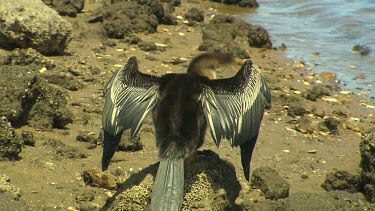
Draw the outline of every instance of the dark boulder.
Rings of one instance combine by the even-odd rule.
[[[289,190],[290,186],[276,171],[271,168],[267,167],[262,167],[255,169],[252,175],[251,180],[251,187],[254,188],[259,188],[264,194],[266,199],[276,200],[279,199],[285,198],[289,196]]]
[[[255,0],[212,0],[210,1],[225,3],[223,4],[236,5],[243,7],[259,7],[259,5],[257,1]]]
[[[241,47],[241,45],[248,45],[252,47],[265,48],[271,48],[272,46],[268,32],[263,28],[259,26],[254,26],[241,20],[229,15],[218,14],[214,17],[206,27],[202,29],[202,42],[198,49],[203,51],[207,51],[217,53],[228,53],[233,55],[237,57],[245,59],[250,57],[246,50]],[[224,50],[225,52],[220,52]]]
[[[77,13],[81,12],[84,7],[85,0],[42,0],[44,3],[57,11],[59,15],[65,16],[67,15],[71,17],[76,17]]]
[[[0,73],[5,80],[0,80],[0,88],[5,91],[0,93],[0,116],[4,116],[16,127],[27,124],[47,131],[53,128],[62,128],[73,121],[73,115],[67,107],[67,100],[63,89],[54,85],[47,83],[38,73],[41,67],[36,65],[22,66],[14,65],[0,66]]]

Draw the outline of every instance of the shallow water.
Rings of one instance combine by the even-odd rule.
[[[303,1],[297,0],[258,0],[260,7],[243,15],[243,18],[250,23],[263,26],[268,30],[272,38],[273,43],[276,48],[283,43],[287,46],[286,52],[289,57],[295,60],[303,60],[311,66],[315,72],[319,73],[327,71],[336,73],[344,89],[359,92],[369,92],[369,96],[375,96],[375,0],[338,0],[334,1],[330,0],[307,0]],[[369,55],[363,56],[358,52],[352,50],[354,45],[359,44],[367,46],[372,50]]]

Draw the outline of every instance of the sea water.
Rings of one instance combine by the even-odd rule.
[[[337,74],[337,79],[340,80],[343,89],[355,92],[367,92],[370,97],[375,97],[375,0],[262,0],[258,0],[260,7],[255,10],[243,15],[243,19],[252,24],[256,25],[260,25],[266,28],[270,34],[275,48],[284,43],[287,47],[286,53],[289,57],[297,61],[302,60],[312,67],[313,71],[318,73],[323,72],[333,72]],[[368,47],[371,52],[367,55],[362,55],[357,51],[353,51],[353,46],[357,44]]]

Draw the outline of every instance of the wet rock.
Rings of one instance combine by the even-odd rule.
[[[204,20],[204,12],[201,10],[195,7],[191,8],[190,8],[185,15],[185,18],[190,21],[201,22],[205,21]]]
[[[3,116],[0,120],[0,160],[7,159],[12,160],[19,159],[19,153],[21,153],[22,147],[21,141],[17,134],[15,132],[7,118]]]
[[[259,7],[259,5],[257,1],[255,0],[212,0],[210,1],[225,3],[223,4],[237,5],[243,7]]]
[[[116,177],[111,174],[107,172],[102,172],[95,169],[91,169],[85,171],[81,174],[82,178],[86,185],[88,185],[96,187],[102,187],[108,189],[114,189],[117,187],[116,178]]]
[[[31,131],[27,131],[23,130],[21,133],[21,139],[23,143],[23,145],[35,147],[36,140],[35,139],[34,135]]]
[[[82,151],[78,148],[67,145],[61,141],[59,140],[53,139],[49,139],[45,141],[44,141],[42,145],[45,146],[51,147],[56,153],[57,156],[56,159],[65,158],[86,158],[88,154]]]
[[[84,7],[84,0],[42,0],[45,4],[51,7],[57,11],[59,15],[65,16],[67,15],[71,17],[76,17],[77,13],[81,12]]]
[[[306,96],[305,94],[306,99],[313,101],[316,101],[316,99],[321,97],[323,96],[327,96],[331,95],[331,89],[326,86],[319,84],[320,85],[315,85],[310,89],[306,91]]]
[[[354,175],[346,171],[342,170],[338,170],[333,173],[328,173],[324,182],[322,186],[326,191],[339,190],[348,191],[346,192],[354,193],[358,192],[360,180],[358,175]]]
[[[146,51],[153,51],[157,50],[157,47],[154,42],[144,41],[142,41],[138,43],[138,46],[141,50]]]
[[[217,154],[211,151],[201,152],[210,157],[203,157],[202,160],[195,162],[185,168],[184,195],[182,210],[231,210],[234,205],[234,201],[239,194],[240,189],[240,185],[237,180],[234,167],[226,161],[220,159]],[[158,165],[154,164],[133,175],[121,185],[115,196],[107,201],[105,208],[107,210],[145,210],[150,209],[151,197],[151,193],[153,184],[153,180],[157,171]]]
[[[20,188],[16,187],[12,184],[10,182],[10,178],[6,175],[4,174],[0,174],[0,197],[2,193],[8,193],[12,195],[13,197],[13,199],[18,200],[21,196],[22,195],[21,190]]]
[[[287,199],[282,199],[275,202],[273,201],[267,200],[253,203],[253,202],[244,201],[240,206],[240,210],[249,211],[257,211],[280,210],[359,210],[370,210],[374,209],[374,206],[366,201],[365,197],[360,193],[349,193],[345,191],[328,191],[330,192],[316,193],[310,193],[300,192],[294,193]]]
[[[123,2],[119,2],[99,9],[93,12],[93,13],[87,21],[91,23],[101,21],[103,22],[103,29],[107,37],[121,39],[134,33],[141,32],[148,34],[149,33],[154,33],[159,23],[168,24],[173,21],[171,16],[159,1],[127,1]]]
[[[265,29],[259,26],[254,26],[241,20],[229,15],[223,15],[219,14],[214,17],[206,27],[202,29],[202,42],[198,49],[201,50],[217,53],[229,53],[237,57],[245,59],[249,58],[249,54],[244,52],[245,50],[240,46],[244,43],[239,44],[234,40],[242,40],[252,47],[265,48],[271,48],[272,46],[268,33]],[[220,49],[224,49],[228,52],[221,52]]]
[[[353,46],[352,50],[360,53],[360,55],[365,56],[369,54],[370,54],[371,50],[372,49],[368,46],[359,44],[357,44]]]
[[[372,203],[374,203],[375,201],[375,128],[372,128],[362,134],[360,145],[360,150],[361,156],[360,167],[362,168],[361,175],[361,186],[367,199]]]
[[[276,171],[271,168],[267,167],[262,167],[255,169],[252,175],[251,180],[251,187],[254,188],[260,188],[261,190],[264,194],[266,199],[276,200],[279,199],[285,198],[289,196],[289,190],[290,186],[289,185]]]
[[[50,8],[41,1],[37,0],[18,0],[16,5],[11,1],[6,1],[2,3],[0,13],[0,22],[3,22],[0,26],[0,46],[7,49],[22,48],[32,48],[45,55],[56,54],[62,53],[64,51],[71,39],[72,27],[70,23],[57,14],[54,10]]]
[[[17,65],[26,66],[31,64],[38,65],[42,66],[48,69],[53,69],[56,65],[53,61],[47,58],[35,50],[36,49],[28,48],[26,49],[16,49],[12,51],[8,52],[2,52],[0,56],[0,61],[1,59],[3,65]]]
[[[319,79],[323,81],[329,82],[333,82],[335,81],[337,77],[335,73],[331,72],[323,72],[319,74]]]

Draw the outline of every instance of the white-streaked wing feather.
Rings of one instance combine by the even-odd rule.
[[[145,74],[139,72],[136,57],[130,57],[125,65],[117,72],[110,79],[104,90],[105,101],[102,121],[103,129],[113,135],[117,135],[124,130],[131,128],[131,135],[134,136],[139,130],[143,122],[154,107],[158,94],[158,77]]]
[[[200,99],[203,107],[206,119],[210,128],[211,134],[216,144],[220,144],[221,139],[226,139],[230,142],[231,146],[237,146],[257,135],[263,115],[265,107],[269,107],[271,101],[271,97],[269,89],[259,69],[248,59],[234,77],[209,81],[202,86],[202,94]]]

